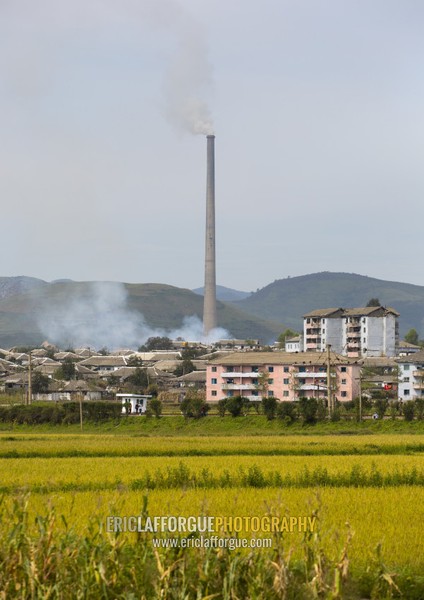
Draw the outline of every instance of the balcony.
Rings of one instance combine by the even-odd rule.
[[[413,388],[416,390],[424,390],[424,382],[420,383],[415,383],[413,384]]]
[[[311,378],[325,378],[325,380],[327,376],[326,371],[323,371],[319,372],[298,372],[294,373],[294,376],[300,378],[306,378],[304,379]],[[331,376],[335,376],[335,373],[331,373]]]
[[[351,334],[355,334],[360,335],[361,331],[361,327],[359,326],[348,326],[347,329],[347,333]]]
[[[413,372],[413,376],[417,378],[424,378],[424,370],[418,370]]]
[[[257,371],[255,372],[225,372],[221,374],[221,377],[226,378],[257,378],[260,373]]]
[[[254,384],[223,384],[222,387],[223,390],[256,390],[257,388],[258,387]]]

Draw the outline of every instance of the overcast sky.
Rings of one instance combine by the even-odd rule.
[[[424,211],[424,35],[424,3],[419,0],[279,0],[149,0],[0,0],[0,118],[1,276],[27,275],[49,280],[60,278],[164,283],[191,288],[203,285],[206,133],[214,128],[216,143],[217,278],[222,285],[250,291],[281,278],[326,270],[350,272],[424,285],[422,258]]]

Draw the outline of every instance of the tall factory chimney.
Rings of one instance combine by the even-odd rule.
[[[217,328],[216,288],[216,271],[215,248],[215,151],[214,147],[215,143],[215,135],[207,135],[207,175],[206,198],[206,225],[205,248],[205,271],[204,294],[203,326],[204,334],[208,335],[212,329]]]

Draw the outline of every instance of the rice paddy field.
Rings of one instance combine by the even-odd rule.
[[[101,433],[6,431],[0,434],[0,598],[220,598],[224,599],[265,598],[424,598],[424,486],[424,435],[403,433],[362,435],[240,435],[214,436],[184,435],[172,436]],[[290,523],[290,519],[314,518],[314,529],[282,527],[277,531],[226,528],[217,533],[223,538],[271,539],[271,547],[229,548],[154,546],[153,538],[163,540],[201,537],[199,533],[134,531],[106,531],[107,517],[141,517],[140,523],[158,516],[191,517],[276,517],[279,523]]]

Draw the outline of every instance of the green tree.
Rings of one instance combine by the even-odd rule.
[[[127,360],[127,366],[134,367],[141,367],[142,365],[142,361],[138,356],[134,355],[131,355]]]
[[[63,362],[61,366],[56,370],[55,374],[55,378],[57,379],[69,381],[75,379],[76,374],[76,370],[74,361],[70,358],[66,358]]]
[[[175,376],[179,377],[183,375],[185,375],[192,372],[196,370],[195,366],[191,360],[187,358],[181,361],[174,371]]]
[[[411,328],[406,334],[404,337],[405,341],[411,344],[417,345],[419,344],[419,340],[418,333],[415,328]]]
[[[377,398],[374,402],[374,407],[378,416],[379,419],[383,419],[388,407],[388,400],[385,398]]]
[[[127,380],[129,384],[136,388],[146,389],[149,384],[147,373],[146,369],[144,369],[137,367],[132,375],[129,376]]]
[[[145,344],[139,347],[138,351],[143,351],[145,352],[157,350],[166,350],[173,349],[172,341],[169,337],[163,336],[152,336],[154,337],[149,337]]]
[[[268,420],[272,420],[275,419],[277,408],[277,399],[274,397],[263,397],[262,400],[262,406],[263,412]]]
[[[232,416],[232,417],[236,417],[240,416],[243,408],[243,399],[239,396],[233,396],[235,397],[231,397],[227,398],[227,402],[226,407],[228,411]]]
[[[318,401],[314,398],[307,398],[303,397],[299,399],[299,411],[304,424],[315,424],[317,420],[318,406]]]
[[[402,404],[402,410],[404,417],[405,421],[411,421],[414,419],[415,407],[414,402],[412,401],[407,401]]]
[[[41,393],[48,393],[50,378],[44,375],[40,372],[37,371],[32,374],[32,379],[31,383],[32,387],[32,392],[36,394]]]
[[[162,411],[162,403],[159,399],[155,398],[152,398],[149,402],[149,407],[152,412],[155,416],[156,418],[160,418]]]
[[[227,400],[228,399],[224,398],[220,400],[219,400],[217,405],[218,411],[219,416],[224,417],[227,409]]]
[[[377,307],[381,306],[381,304],[378,298],[372,297],[374,298],[369,299],[369,300],[366,305],[366,307]]]
[[[297,419],[297,405],[293,402],[283,401],[278,404],[277,409],[277,417],[282,420],[289,424],[293,422]]]
[[[286,339],[288,339],[296,336],[300,334],[291,329],[287,328],[279,335],[277,340],[279,348],[283,350],[285,349],[285,345]]]
[[[196,390],[189,390],[180,405],[181,411],[186,418],[193,418],[198,419],[206,416],[210,408],[201,393]]]

